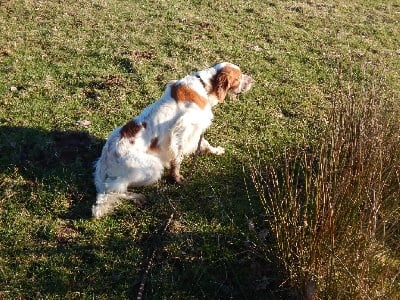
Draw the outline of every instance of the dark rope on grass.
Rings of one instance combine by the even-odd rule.
[[[136,300],[142,300],[143,294],[148,276],[149,273],[154,264],[154,262],[158,248],[157,245],[153,250],[151,255],[146,265],[139,288],[137,295]],[[198,143],[197,148],[195,152],[191,167],[190,167],[187,179],[187,183],[190,180],[194,172],[195,167],[198,160],[198,155],[199,157],[201,144],[203,138],[203,134],[201,134]],[[172,213],[163,228],[163,229],[160,234],[160,240],[162,239],[161,238],[165,233],[169,226],[174,216],[174,214]],[[173,206],[174,210],[176,209]]]
[[[149,273],[154,264],[154,262],[158,248],[156,244],[153,250],[151,255],[146,265],[146,266],[139,288],[136,299],[138,300],[142,300],[143,294],[148,276]],[[159,244],[161,240],[161,238],[164,235],[173,219],[174,215],[173,213],[172,213],[164,226],[162,230],[159,234]]]

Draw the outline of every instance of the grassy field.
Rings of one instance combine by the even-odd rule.
[[[326,136],[333,140],[338,137],[330,131],[338,124],[332,115],[365,120],[368,128],[370,114],[358,114],[356,107],[367,107],[354,100],[379,100],[379,120],[392,116],[385,129],[396,123],[400,85],[400,4],[395,1],[278,1],[105,1],[4,1],[0,5],[0,299],[47,298],[111,299],[136,298],[141,283],[145,283],[143,299],[268,299],[309,297],[363,299],[386,298],[375,289],[390,292],[387,297],[399,296],[400,236],[398,203],[392,199],[390,209],[382,202],[386,215],[370,214],[390,223],[391,235],[373,244],[385,254],[378,258],[382,263],[372,271],[363,262],[362,255],[349,246],[342,255],[338,251],[331,259],[345,257],[361,266],[347,269],[348,281],[356,285],[354,294],[335,293],[331,290],[346,289],[343,285],[328,286],[319,281],[338,276],[331,271],[321,270],[321,277],[309,273],[323,269],[314,248],[313,267],[303,268],[308,262],[269,232],[278,232],[280,221],[268,223],[271,209],[290,216],[293,198],[269,191],[265,192],[268,176],[277,176],[276,191],[287,183],[294,185],[289,175],[286,182],[276,169],[288,149],[318,148]],[[229,61],[238,65],[257,81],[252,90],[215,108],[215,121],[206,135],[210,143],[225,147],[227,153],[223,157],[200,156],[191,182],[184,186],[171,185],[164,181],[140,191],[148,196],[148,203],[139,208],[128,202],[121,206],[114,215],[98,220],[91,219],[90,210],[95,198],[91,164],[98,157],[105,139],[115,127],[123,124],[160,96],[167,82],[222,61]],[[397,148],[398,135],[389,135],[393,145],[371,157],[387,165],[391,177],[390,194],[399,195],[399,159],[382,160],[382,154],[390,158]],[[299,235],[286,237],[287,244],[294,246],[309,242],[311,238],[296,225]],[[354,103],[351,115],[335,110],[338,99]],[[329,227],[328,231],[346,232],[353,224],[342,221],[343,227]],[[350,131],[366,135],[379,134],[379,130],[365,131],[349,125]],[[271,199],[290,201],[279,207],[268,204]],[[332,152],[322,152],[312,162],[316,164]],[[154,252],[153,264],[145,281],[144,273]],[[181,173],[187,173],[191,163],[189,157]],[[366,277],[362,285],[353,278],[357,275]],[[380,191],[386,192],[386,181],[381,180]],[[317,182],[330,182],[328,177],[317,177]],[[372,177],[364,176],[365,181],[357,182],[359,187]],[[307,183],[307,169],[300,176]],[[332,183],[355,184],[344,180]],[[380,145],[372,143],[364,151]],[[294,202],[298,209],[303,203]],[[168,229],[162,230],[169,219]]]

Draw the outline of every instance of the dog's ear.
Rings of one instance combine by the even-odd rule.
[[[219,102],[221,103],[223,102],[230,87],[230,81],[229,74],[225,73],[227,72],[220,71],[216,76],[215,80],[215,84],[214,89],[215,89],[215,93]]]

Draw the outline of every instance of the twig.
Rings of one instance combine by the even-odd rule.
[[[136,299],[138,300],[142,300],[142,298],[144,290],[148,275],[154,263],[153,263],[158,249],[157,245],[153,250],[150,259],[149,259],[140,284]],[[164,226],[160,234],[159,232],[160,238],[164,235],[172,220],[174,216],[173,212],[170,216],[170,217]]]
[[[357,279],[355,277],[347,267],[345,263],[334,253],[333,249],[329,247],[328,249],[330,250],[332,254],[342,265],[344,269],[350,276],[358,286],[357,286],[361,292],[365,297],[365,299],[371,299],[368,294],[364,291],[362,287],[361,288],[357,282]]]

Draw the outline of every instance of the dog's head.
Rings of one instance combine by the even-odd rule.
[[[227,62],[218,64],[213,67],[216,71],[216,73],[213,82],[213,90],[219,102],[223,102],[227,94],[228,93],[239,94],[248,91],[251,87],[253,85],[254,81],[249,75],[243,74],[239,67],[233,64]]]

